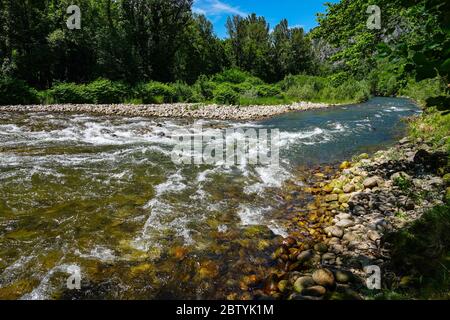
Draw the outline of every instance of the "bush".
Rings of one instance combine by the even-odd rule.
[[[39,103],[38,94],[36,90],[30,87],[24,82],[20,80],[6,79],[0,79],[0,105],[22,105]]]
[[[214,90],[216,89],[217,85],[213,82],[207,77],[207,76],[203,75],[199,77],[199,78],[194,85],[194,91],[200,98],[204,98],[201,100],[207,101],[212,100],[214,97]]]
[[[330,85],[334,87],[338,87],[344,84],[350,77],[348,73],[344,72],[339,72],[328,77],[327,79]]]
[[[277,96],[281,94],[281,90],[277,87],[273,85],[260,85],[256,87],[257,95],[260,97],[273,97]]]
[[[89,91],[86,85],[78,85],[74,83],[59,83],[54,85],[51,89],[47,91],[49,103],[67,103],[76,104],[93,103],[93,100]]]
[[[304,84],[306,85],[292,87],[287,90],[287,95],[298,100],[308,101],[313,100],[317,97],[318,93],[317,90],[314,89],[313,84]]]
[[[149,83],[140,85],[136,88],[136,92],[137,98],[142,99],[143,104],[162,103],[169,103],[174,101],[175,95],[175,90],[168,85],[162,83],[156,82],[151,82]]]
[[[203,98],[195,91],[194,87],[190,86],[185,83],[181,82],[177,82],[171,85],[171,86],[174,92],[174,101],[179,102],[186,102],[190,103],[195,102],[200,102]]]
[[[448,297],[450,292],[450,279],[448,276],[448,270],[450,267],[450,234],[448,231],[450,227],[450,207],[447,205],[438,206],[423,214],[421,218],[415,221],[409,226],[398,231],[386,235],[385,241],[390,244],[391,258],[391,262],[395,272],[403,276],[407,275],[411,280],[411,284],[406,288],[399,288],[409,295],[421,298],[433,298]]]
[[[417,101],[422,105],[426,106],[426,102],[429,98],[434,97],[443,96],[447,96],[446,89],[446,83],[442,78],[438,77],[436,78],[423,80],[417,83],[414,79],[409,80],[406,86],[400,90],[400,94],[411,98]]]
[[[239,103],[239,95],[232,87],[232,86],[225,84],[221,84],[214,92],[214,101],[219,104],[236,105]]]
[[[254,76],[247,72],[242,71],[238,69],[229,69],[217,74],[213,76],[213,81],[219,83],[223,83],[240,84],[246,82],[255,85],[263,84],[264,82],[260,79],[259,78]]]
[[[91,83],[86,86],[86,90],[90,96],[90,100],[91,100],[95,103],[101,104],[120,103],[124,102],[127,94],[127,88],[124,84],[104,79],[99,79]]]
[[[308,85],[315,91],[320,91],[329,84],[326,78],[316,76],[298,75],[292,76],[294,75],[288,75],[279,83],[279,87],[284,91],[288,91],[290,88],[297,87],[302,87]]]

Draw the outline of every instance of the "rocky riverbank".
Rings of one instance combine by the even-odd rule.
[[[413,142],[406,137],[395,146],[385,151],[381,151],[370,157],[366,153],[354,158],[352,162],[342,162],[337,173],[331,174],[327,171],[317,171],[313,174],[315,182],[290,193],[294,197],[302,192],[309,192],[314,199],[305,209],[299,209],[298,215],[294,220],[295,230],[289,238],[285,239],[273,256],[279,267],[279,272],[271,274],[265,282],[264,292],[273,298],[314,300],[319,299],[364,299],[368,295],[373,295],[374,291],[368,290],[366,283],[368,276],[366,266],[379,266],[381,273],[382,287],[385,289],[406,281],[392,271],[391,265],[390,244],[386,240],[386,235],[405,228],[434,206],[443,204],[449,192],[448,185],[450,179],[447,166],[448,156],[444,151],[440,151],[420,139]]]
[[[85,113],[97,115],[143,117],[191,118],[198,119],[235,120],[258,120],[293,111],[301,111],[327,108],[335,105],[324,104],[322,103],[300,102],[288,105],[258,106],[229,106],[219,105],[183,104],[179,103],[175,104],[141,105],[122,104],[100,105],[77,105],[69,104],[47,105],[7,106],[0,106],[0,112],[47,112],[70,113]]]

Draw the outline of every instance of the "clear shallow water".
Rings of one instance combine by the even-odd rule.
[[[280,167],[244,165],[231,167],[209,165],[175,165],[170,158],[174,143],[168,136],[174,129],[191,127],[194,122],[179,120],[109,117],[94,117],[83,115],[33,114],[0,114],[0,297],[32,299],[51,298],[223,298],[242,287],[240,280],[242,276],[255,274],[262,277],[268,268],[275,237],[289,232],[286,214],[276,209],[282,204],[276,194],[282,193],[284,182],[293,179],[301,166],[335,162],[361,152],[376,150],[393,142],[405,130],[401,118],[419,112],[418,108],[406,99],[376,98],[364,104],[330,109],[286,114],[265,121],[249,123],[202,121],[204,130],[212,132],[226,128],[278,128],[280,132]],[[66,289],[67,270],[76,267],[81,269],[82,291],[70,291]]]

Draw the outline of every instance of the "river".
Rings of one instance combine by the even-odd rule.
[[[287,182],[295,182],[295,178],[301,168],[334,163],[363,152],[372,152],[390,145],[405,132],[405,123],[400,119],[421,112],[409,99],[374,98],[365,103],[312,111],[289,113],[263,121],[251,122],[176,120],[37,113],[0,113],[0,299],[193,299],[224,298],[242,289],[241,278],[255,275],[261,277],[272,267],[270,257],[276,242],[289,233],[289,217],[280,209],[282,202],[279,196]],[[193,127],[201,124],[204,130],[214,132],[232,128],[279,129],[280,166],[244,164],[235,166],[175,164],[170,157],[175,141],[169,137],[174,130]],[[80,276],[81,290],[69,290],[66,280],[72,275]]]

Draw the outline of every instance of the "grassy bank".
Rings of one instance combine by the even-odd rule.
[[[443,176],[446,187],[444,197],[444,205],[435,207],[426,213],[418,220],[414,222],[406,228],[398,231],[387,236],[386,241],[391,244],[391,253],[392,265],[396,274],[401,276],[400,281],[393,284],[392,288],[374,296],[375,299],[450,299],[450,238],[448,230],[450,229],[450,158],[448,155],[448,166],[440,170],[439,174]],[[440,111],[438,107],[426,108],[422,115],[409,120],[409,137],[414,141],[421,140],[427,142],[433,151],[445,152],[450,156],[450,111]],[[415,95],[417,100],[423,105],[429,98],[426,93],[430,88],[422,88],[415,86],[415,92],[411,91],[409,95]],[[448,109],[445,105],[444,109]]]
[[[213,103],[229,105],[269,105],[288,104],[300,101],[305,101],[329,103],[353,103],[367,100],[370,95],[369,85],[364,81],[358,81],[352,78],[336,76],[324,77],[300,75],[287,77],[278,83],[268,84],[248,73],[235,69],[230,69],[209,77],[201,75],[194,84],[190,85],[181,82],[173,83],[162,83],[158,82],[140,83],[133,85],[101,79],[86,84],[64,83],[56,83],[50,89],[38,92],[21,81],[4,79],[0,81],[0,104],[45,104],[68,103],[81,104],[85,103],[94,104],[126,103],[141,104],[151,104],[185,102],[192,103]]]

